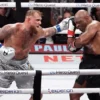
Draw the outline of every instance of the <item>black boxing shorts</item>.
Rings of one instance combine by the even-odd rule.
[[[100,55],[84,54],[81,62],[79,66],[79,69],[100,69]],[[87,83],[87,87],[90,87],[90,84],[92,87],[92,85],[96,87],[98,87],[99,86],[100,88],[100,75],[79,75],[76,80],[77,83],[81,85],[86,81]]]

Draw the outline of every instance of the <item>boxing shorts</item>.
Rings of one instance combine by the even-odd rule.
[[[100,55],[84,54],[81,62],[79,66],[79,69],[100,69]],[[100,88],[100,75],[79,75],[76,80],[77,83],[81,85],[86,81],[87,83],[87,87],[93,87],[91,86],[98,87],[99,86]]]
[[[28,60],[28,58],[26,58],[21,60],[11,59],[14,57],[15,53],[14,49],[9,47],[1,47],[0,50],[0,70],[34,70],[34,69],[31,65]],[[0,75],[0,87],[4,88],[8,88],[12,83],[14,81],[16,82],[16,86],[19,88],[26,88],[24,89],[29,88],[33,88],[33,83],[34,85],[33,79],[34,81],[34,76],[30,75],[25,75],[18,77],[20,76],[14,76]]]

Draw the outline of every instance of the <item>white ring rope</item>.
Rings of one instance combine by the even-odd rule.
[[[69,94],[78,93],[100,93],[100,88],[76,88],[72,89],[74,88],[70,89],[72,88],[68,89],[70,88],[66,89],[56,88],[57,89],[50,88],[46,88],[40,91],[42,92],[40,93],[45,94],[65,94],[69,93],[67,94],[71,93]],[[0,89],[0,94],[34,94],[34,89]]]
[[[48,75],[48,76],[51,75],[100,75],[100,69],[88,69],[76,70],[72,69],[68,69],[66,70],[50,70],[52,71],[47,70],[43,70],[42,73],[43,76]],[[24,70],[2,70],[4,71],[0,71],[0,75],[8,75],[12,76],[10,75],[14,76],[12,75],[23,76],[31,75],[35,76],[36,72],[37,71],[27,70],[28,71]]]
[[[52,8],[55,7],[53,8],[60,7],[76,7],[74,8],[81,7],[100,7],[100,3],[44,3],[40,2],[42,3],[37,3],[33,1],[29,2],[24,2],[22,3],[21,1],[21,6],[22,8],[29,7],[39,7],[48,8]],[[16,6],[15,2],[0,2],[0,7],[16,7]]]

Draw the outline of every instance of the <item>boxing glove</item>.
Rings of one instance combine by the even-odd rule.
[[[68,45],[68,50],[72,52],[75,52],[77,48],[75,46],[75,41],[74,41]]]
[[[68,26],[68,22],[69,18],[67,18],[63,20],[58,24],[54,26],[53,26],[56,30],[56,32],[60,32],[64,30],[67,30]]]
[[[75,46],[75,41],[74,41],[70,43],[69,42],[67,49],[68,47],[68,50],[72,52],[77,52],[78,51],[83,47],[77,48]]]
[[[2,46],[0,49],[0,60],[2,60],[2,62],[6,62],[12,59],[15,55],[15,51],[12,47],[8,47]]]
[[[68,21],[68,30],[67,37],[74,37],[75,35],[75,25],[74,20],[74,16],[72,16]]]

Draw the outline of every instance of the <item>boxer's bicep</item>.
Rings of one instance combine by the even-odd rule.
[[[76,37],[75,43],[76,48],[77,47],[81,47],[88,44],[94,37],[97,32],[97,28],[92,26],[90,27],[88,27],[85,32],[81,34],[77,39]]]

